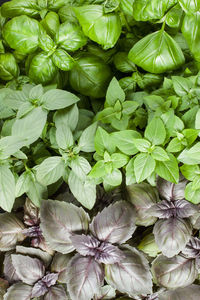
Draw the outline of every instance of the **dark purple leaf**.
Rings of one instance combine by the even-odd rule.
[[[31,296],[32,286],[27,285],[22,283],[17,283],[13,285],[7,290],[7,292],[4,296],[4,300],[27,300],[31,299]]]
[[[174,200],[178,200],[185,199],[185,197],[184,193],[185,187],[188,182],[183,176],[180,176],[180,180],[178,184],[175,184],[165,180],[160,177],[158,177],[157,182],[157,188],[159,192],[161,199],[170,200],[168,201]]]
[[[69,298],[68,298],[64,289],[62,286],[53,286],[55,287],[51,287],[48,292],[44,297],[44,300],[69,300]]]
[[[165,219],[173,217],[186,218],[190,217],[192,215],[198,211],[198,207],[189,202],[185,200],[179,200],[172,202],[165,200],[162,201],[152,206],[148,211],[150,215],[157,217],[161,219],[163,218]]]
[[[32,289],[31,297],[33,298],[35,297],[39,297],[44,295],[48,292],[48,288],[42,280],[41,280],[36,283],[34,285]]]
[[[51,264],[51,272],[59,273],[58,274],[58,281],[62,283],[66,283],[67,281],[67,275],[68,271],[67,266],[69,261],[72,257],[72,255],[70,254],[66,254],[56,253]]]
[[[159,285],[165,287],[169,289],[175,289],[181,287],[185,287],[193,283],[196,278],[197,278],[198,274],[198,272],[196,268],[195,260],[191,259],[184,258],[183,256],[178,255],[171,258],[168,258],[163,255],[159,255],[153,262],[152,267],[152,272],[155,282]]]
[[[27,236],[28,237],[40,237],[42,236],[42,232],[39,226],[31,226],[33,227],[26,228],[23,230],[23,234]]]
[[[179,288],[175,290],[169,291],[164,292],[159,295],[159,300],[199,300],[200,298],[200,286],[198,285],[192,285],[184,288]]]
[[[96,261],[106,264],[112,264],[120,261],[125,258],[122,251],[117,247],[111,244],[106,242],[102,242],[91,236],[87,235],[75,235],[71,237],[72,243],[77,251],[78,252],[82,255],[85,256],[93,256]]]
[[[84,257],[77,253],[70,261],[68,265],[67,284],[68,289],[70,296],[72,300],[90,300],[96,294],[100,293],[100,288],[103,284],[104,278],[104,272],[103,268],[99,263],[95,261],[93,257]]]
[[[56,273],[50,273],[46,275],[42,278],[42,280],[46,285],[48,287],[52,287],[50,286],[55,285],[58,278],[58,274]]]
[[[152,285],[151,274],[149,268],[148,262],[144,255],[134,248],[129,246],[125,246],[123,250],[126,256],[126,257],[122,262],[110,265],[105,265],[105,278],[108,284],[112,286],[122,293],[126,293],[132,296],[140,294],[147,294],[152,292]]]
[[[3,267],[3,271],[5,279],[10,283],[10,284],[15,282],[20,281],[19,277],[17,276],[16,271],[12,263],[11,256],[11,252],[10,254],[9,252],[5,254],[3,265],[4,265]]]
[[[108,242],[113,243],[117,243],[121,244],[125,242],[130,239],[136,227],[135,224],[135,215],[133,207],[128,203],[124,201],[119,201],[103,209],[103,211],[97,214],[97,216],[93,218],[92,222],[90,226],[90,229],[94,236],[96,236],[99,240]]]
[[[182,252],[183,255],[188,258],[199,258],[200,256],[200,239],[196,237],[191,237],[190,241],[187,244],[185,248]]]
[[[25,283],[32,285],[44,276],[45,268],[43,264],[40,260],[36,258],[32,258],[24,255],[18,254],[13,254],[11,255],[12,261],[12,263],[16,271],[17,276]]]
[[[171,257],[177,254],[184,249],[191,236],[192,232],[192,227],[189,221],[178,218],[170,217],[172,218],[157,221],[155,225],[154,226],[153,232],[155,237],[155,241],[159,248],[165,256],[170,257]]]
[[[23,228],[24,230],[24,226],[23,224],[14,214],[10,213],[4,213],[0,214],[0,251],[8,251],[14,249],[17,243],[18,242],[22,241],[26,238],[25,237],[22,233]]]
[[[46,200],[42,201],[41,210],[40,209],[41,217],[41,228],[44,236],[50,247],[55,250],[64,254],[72,252],[74,248],[71,242],[70,237],[73,232],[75,233],[77,232],[86,231],[88,228],[89,217],[87,213],[83,209],[72,204],[54,200]]]
[[[126,187],[126,194],[127,200],[131,202],[134,206],[137,214],[136,221],[136,225],[143,226],[148,226],[153,224],[156,222],[156,218],[151,216],[149,216],[148,209],[154,204],[159,201],[158,195],[156,189],[151,186],[150,184],[145,183],[141,183],[139,184],[134,184]]]

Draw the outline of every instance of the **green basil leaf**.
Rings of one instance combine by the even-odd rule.
[[[133,157],[128,163],[126,167],[126,185],[128,185],[135,184],[136,182],[136,176],[134,170],[134,163],[135,157]]]
[[[56,182],[57,181],[63,176],[64,172],[64,163],[62,159],[62,157],[57,156],[53,156],[44,160],[38,167],[36,173],[36,177],[39,183],[40,183],[43,185],[49,185]]]
[[[0,159],[6,159],[8,158],[16,152],[22,147],[26,145],[26,141],[24,137],[24,139],[16,136],[8,136],[0,139]]]
[[[103,160],[99,160],[93,167],[89,175],[89,177],[93,178],[97,178],[104,177],[106,175],[105,162]]]
[[[125,73],[129,73],[135,71],[136,71],[136,67],[134,63],[130,60],[128,58],[128,54],[125,52],[118,52],[114,57],[114,63],[116,68],[120,71]]]
[[[0,207],[6,211],[11,212],[15,199],[15,180],[14,176],[10,170],[9,167],[10,166],[2,165],[0,167]]]
[[[196,129],[200,129],[200,108],[197,112],[195,120],[195,127]]]
[[[73,105],[64,109],[59,110],[55,112],[53,120],[54,120],[55,124],[56,128],[57,127],[61,126],[61,124],[65,124],[63,125],[70,128],[72,132],[76,129],[78,122],[79,116],[79,112],[78,108],[76,104]]]
[[[122,152],[125,154],[129,155],[133,155],[137,153],[138,151],[138,150],[135,145],[135,139],[141,138],[141,136],[139,132],[132,130],[123,130],[125,131],[120,131],[111,133],[111,138],[112,136],[114,140],[117,148]]]
[[[68,107],[76,103],[80,100],[77,96],[69,92],[59,89],[52,89],[48,91],[42,96],[41,101],[42,104],[45,109],[52,110],[60,109]]]
[[[82,205],[88,209],[92,209],[95,203],[96,199],[96,184],[95,184],[93,179],[89,178],[86,178],[86,180],[81,180],[72,170],[69,175],[68,181],[69,187],[74,196]]]
[[[184,146],[182,145],[180,140],[177,138],[173,138],[168,145],[166,149],[168,151],[173,153],[178,152],[182,150],[183,150]]]
[[[166,151],[162,148],[158,146],[156,146],[152,152],[151,154],[154,159],[158,161],[165,161],[169,160],[169,157]]]
[[[128,58],[137,65],[141,67],[145,70],[152,73],[162,73],[168,71],[173,70],[181,66],[185,62],[184,56],[180,47],[170,35],[161,29],[160,31],[155,32],[148,35],[135,44],[131,50],[130,50]]]
[[[52,58],[53,63],[60,69],[64,71],[68,71],[72,69],[74,65],[74,61],[73,59],[65,50],[61,49],[55,49],[57,50],[53,53]]]
[[[103,10],[103,6],[99,5],[84,5],[86,6],[78,7],[74,8],[75,13],[82,27],[84,34],[94,41],[103,46],[104,50],[114,47],[121,33],[121,23],[119,15],[114,13],[104,14]]]
[[[83,33],[80,27],[75,23],[66,22],[61,24],[58,31],[56,35],[56,42],[59,46],[68,51],[75,51],[82,47],[87,43],[87,39]]]
[[[89,163],[84,157],[78,156],[71,160],[71,164],[70,165],[72,170],[80,179],[84,180],[86,179],[86,175],[91,171],[91,167]]]
[[[56,141],[58,145],[61,149],[66,150],[73,146],[74,142],[73,135],[70,128],[65,126],[65,124],[61,123],[56,129]]]
[[[55,36],[59,29],[60,24],[59,19],[59,17],[57,13],[53,12],[49,12],[41,22],[42,25],[45,29],[48,34],[53,37]]]
[[[116,146],[115,141],[115,137],[117,137],[113,135],[117,133],[110,134],[106,132],[103,128],[99,127],[97,129],[94,141],[95,145],[95,149],[97,153],[101,156],[103,156],[106,149],[109,153],[113,153],[115,150]]]
[[[38,16],[38,8],[37,1],[35,0],[25,0],[27,1],[21,0],[13,0],[2,4],[1,8],[1,12],[4,17],[8,17],[11,18],[17,16],[26,15],[31,17],[35,17]]]
[[[38,45],[39,25],[38,21],[35,20],[30,18],[29,17],[24,15],[20,15],[20,16],[12,18],[11,20],[6,23],[3,29],[3,36],[7,44],[12,48],[20,52],[25,54],[32,53],[37,49]]]
[[[167,12],[166,17],[166,24],[170,27],[178,29],[181,23],[182,19],[183,12],[180,5],[178,4],[174,6]]]
[[[200,189],[200,175],[196,175],[193,181],[192,186],[192,190],[196,190]]]
[[[195,164],[199,164],[200,162],[200,142],[199,142],[194,145],[194,146],[189,149],[184,149],[180,154],[178,157],[178,160],[183,163],[186,164],[192,165]]]
[[[199,40],[200,34],[200,16],[199,12],[195,12],[197,13],[187,14],[185,15],[182,26],[182,31],[183,35],[185,38],[194,57],[197,61],[200,61],[200,55],[198,50],[200,46],[200,38]]]
[[[193,203],[194,204],[199,204],[200,202],[200,189],[196,190],[193,190],[192,185],[193,187],[193,183],[191,182],[189,183],[188,183],[185,189],[185,199]]]
[[[136,138],[138,139],[134,139],[134,141],[133,141],[136,148],[141,152],[148,152],[148,150],[151,146],[151,144],[148,140],[144,139]]]
[[[57,68],[54,64],[51,57],[48,56],[48,54],[42,52],[38,54],[37,54],[31,59],[28,72],[28,76],[37,84],[41,83],[42,84],[46,84],[53,80],[57,72]]]
[[[129,159],[129,157],[127,155],[119,153],[115,153],[111,155],[111,159],[113,167],[114,168],[120,168],[127,164]]]
[[[40,184],[36,179],[34,174],[33,173],[29,173],[30,180],[28,185],[28,189],[26,192],[26,193],[29,198],[33,203],[36,207],[40,207],[41,203],[43,199],[47,199],[48,195],[47,191],[47,187]]]
[[[156,162],[156,166],[155,170],[158,175],[166,180],[174,183],[178,183],[179,179],[179,171],[178,164],[176,159],[172,154],[168,153],[169,159],[170,160],[164,161],[158,161]]]
[[[166,136],[166,132],[165,127],[163,122],[160,118],[156,118],[156,116],[147,126],[144,134],[145,138],[152,142],[153,145],[159,145],[164,143]]]
[[[193,181],[196,175],[199,171],[199,166],[197,165],[188,165],[184,164],[184,165],[180,167],[181,172],[185,178],[191,181]]]
[[[0,54],[0,78],[3,80],[8,81],[13,79],[17,77],[18,77],[19,73],[19,68],[14,56],[10,53],[4,53]]]
[[[156,165],[155,160],[147,153],[141,153],[136,156],[134,163],[134,170],[136,178],[137,183],[139,183],[143,181],[148,177],[149,177],[154,170]]]
[[[191,81],[186,78],[178,76],[172,76],[172,81],[174,89],[177,95],[178,95],[182,97],[188,94],[192,86]]]
[[[185,11],[187,13],[191,13],[198,12],[200,9],[200,4],[198,0],[178,0],[180,4]]]
[[[30,178],[29,171],[25,171],[25,172],[21,174],[17,180],[16,184],[15,195],[17,197],[19,197],[28,191],[29,184],[31,179]]]
[[[105,107],[114,106],[118,99],[121,103],[122,102],[125,100],[125,94],[123,90],[120,86],[118,81],[114,76],[110,83],[107,90],[106,96]]]
[[[97,127],[97,123],[93,123],[93,124],[86,128],[82,133],[78,143],[78,147],[79,147],[81,151],[88,152],[94,152],[95,150],[94,139]]]
[[[103,180],[104,187],[104,189],[106,185],[113,186],[119,186],[122,182],[122,174],[120,170],[116,169],[114,169],[111,173],[106,175]]]

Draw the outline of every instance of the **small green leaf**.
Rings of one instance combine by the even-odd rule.
[[[199,204],[200,202],[200,189],[196,190],[193,190],[192,187],[193,183],[191,182],[189,183],[188,183],[185,189],[185,199],[193,203],[194,204]]]
[[[59,147],[64,150],[69,149],[72,145],[73,147],[74,142],[73,135],[69,127],[62,123],[60,123],[58,127],[56,129],[56,141]]]
[[[107,172],[106,171],[105,166],[105,162],[102,160],[101,160],[97,162],[93,167],[89,175],[89,177],[94,178],[99,178],[105,176]]]
[[[2,165],[0,167],[0,207],[6,211],[11,212],[15,199],[15,179],[13,174],[10,170],[9,167],[10,166]]]
[[[141,152],[148,152],[148,150],[151,146],[151,144],[148,140],[144,139],[143,139],[137,138],[139,139],[134,139],[133,141],[136,148]]]
[[[119,153],[115,153],[111,155],[111,159],[113,167],[114,168],[120,168],[127,164],[129,159],[129,157],[127,155]]]
[[[196,165],[187,165],[185,164],[180,167],[181,172],[185,178],[191,181],[193,181],[196,176],[197,172],[199,172],[199,166],[195,164]]]
[[[0,159],[6,159],[8,158],[16,152],[21,148],[26,145],[26,140],[22,138],[15,136],[7,136],[0,139]]]
[[[116,169],[114,170],[109,174],[107,174],[104,178],[103,182],[104,186],[106,183],[106,185],[115,186],[119,186],[121,184],[122,180],[122,174],[120,170]]]
[[[138,183],[139,183],[143,181],[148,177],[149,177],[154,170],[156,165],[155,160],[147,153],[141,153],[136,156],[134,163],[134,170],[137,182]]]
[[[168,145],[166,149],[168,152],[177,152],[181,151],[184,147],[181,143],[181,141],[177,138],[173,138]]]
[[[180,154],[178,157],[178,160],[183,163],[186,164],[192,165],[195,164],[200,164],[200,142],[199,142],[194,145],[194,146],[189,149],[184,149]]]
[[[169,160],[165,161],[157,161],[156,164],[156,168],[155,170],[158,175],[166,180],[174,183],[178,183],[179,179],[179,171],[178,164],[176,159],[173,155],[169,153],[168,156],[169,156]]]
[[[109,106],[113,107],[117,101],[117,100],[121,100],[119,101],[122,102],[125,100],[125,94],[122,88],[120,87],[119,83],[115,77],[114,76],[110,83],[107,90],[106,97],[105,107],[109,107]]]
[[[147,126],[144,134],[145,138],[152,142],[153,145],[159,145],[164,143],[166,136],[166,132],[165,127],[163,122],[160,118],[156,118],[156,116]]]
[[[129,162],[126,167],[126,185],[128,185],[135,184],[136,182],[136,178],[134,170],[134,163],[135,157],[133,157]]]
[[[169,157],[166,151],[162,148],[158,146],[156,146],[152,152],[151,154],[154,159],[158,161],[165,161],[169,160]]]
[[[83,131],[79,140],[78,145],[81,151],[88,152],[93,152],[95,151],[94,140],[95,135],[97,126],[97,124],[96,122],[94,123],[88,127]]]
[[[135,145],[135,139],[140,138],[141,138],[141,134],[139,132],[132,130],[124,130],[122,131],[114,132],[109,136],[113,137],[114,143],[115,141],[116,146],[119,150],[125,154],[129,155],[133,155],[137,153],[138,151],[138,150]]]
[[[200,189],[200,175],[196,175],[193,181],[192,188],[192,190],[196,190]]]
[[[30,176],[29,171],[25,171],[25,172],[21,174],[17,180],[16,184],[15,195],[17,197],[19,197],[28,191],[30,182],[31,180]]]
[[[191,83],[189,79],[183,77],[177,76],[172,76],[172,81],[174,89],[177,95],[182,97],[188,94],[190,90],[191,86]]]
[[[62,157],[56,156],[53,157],[50,157],[44,160],[38,167],[36,173],[36,175],[38,182],[44,185],[49,185],[55,182],[61,178],[64,172],[64,163],[62,159]]]
[[[196,129],[200,129],[200,108],[197,112],[195,120],[195,127]]]
[[[95,143],[95,149],[97,153],[101,156],[103,156],[106,149],[109,153],[113,153],[114,152],[116,147],[115,144],[115,137],[105,131],[103,128],[99,127],[98,127],[97,131],[96,131],[94,143]]]
[[[84,157],[78,156],[77,157],[71,160],[71,164],[70,165],[72,169],[72,170],[76,175],[77,176],[81,179],[85,179],[87,174],[91,171],[91,167],[89,163]]]
[[[55,49],[57,50],[53,53],[52,58],[53,62],[57,67],[63,71],[68,71],[72,69],[74,65],[74,61],[73,59],[65,50],[61,49]]]

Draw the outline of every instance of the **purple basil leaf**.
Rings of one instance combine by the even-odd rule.
[[[199,258],[200,256],[200,239],[196,237],[191,237],[190,241],[187,244],[185,248],[182,252],[183,255],[188,258]]]
[[[103,284],[104,278],[104,272],[103,267],[99,263],[95,261],[93,257],[84,257],[77,253],[70,261],[68,265],[67,284],[68,289],[70,296],[72,300],[89,300],[96,294],[100,293],[100,288]]]
[[[16,271],[12,263],[11,257],[11,253],[7,252],[5,255],[3,265],[3,271],[5,279],[10,283],[10,284],[15,282],[20,281],[19,277],[17,276]]]
[[[51,264],[51,272],[59,273],[58,274],[58,281],[62,283],[66,283],[67,281],[67,275],[68,271],[67,266],[69,261],[72,257],[72,255],[70,254],[66,254],[56,253]]]
[[[132,235],[136,228],[135,223],[135,215],[133,207],[125,201],[119,201],[103,209],[103,211],[97,214],[97,216],[93,218],[92,222],[90,226],[90,229],[94,236],[96,236],[99,240],[108,242],[113,243],[117,243],[121,244],[125,242],[130,239]]]
[[[148,226],[153,224],[156,222],[156,218],[151,216],[149,216],[148,209],[154,204],[159,201],[158,195],[156,189],[150,185],[146,183],[141,183],[139,184],[134,184],[126,187],[126,194],[127,200],[131,202],[134,206],[136,211],[137,216],[136,219],[136,225],[143,226]]]
[[[152,283],[151,274],[149,268],[148,262],[144,255],[134,248],[129,246],[125,246],[123,251],[126,257],[122,262],[110,265],[105,265],[105,278],[108,284],[112,286],[122,293],[126,293],[131,296],[141,294],[152,293]]]
[[[52,259],[52,255],[48,254],[50,253],[45,252],[40,249],[32,248],[31,247],[17,246],[16,248],[16,252],[17,254],[21,254],[25,255],[34,256],[34,257],[39,259],[43,262],[46,267],[48,267]]]
[[[55,287],[51,287],[48,292],[44,297],[44,300],[69,300],[69,298],[68,298],[64,289],[62,286],[53,286]]]
[[[5,294],[3,299],[6,300],[27,300],[31,299],[31,296],[32,286],[27,285],[22,283],[17,283],[13,285],[8,289],[6,294]]]
[[[159,300],[199,300],[200,298],[200,286],[198,285],[192,285],[184,288],[179,288],[175,290],[163,292],[163,293],[159,295]]]
[[[181,287],[185,287],[193,283],[196,278],[197,278],[198,274],[196,267],[195,260],[191,259],[184,258],[183,256],[178,255],[171,258],[168,258],[163,255],[160,255],[153,261],[152,266],[152,272],[155,282],[159,285],[165,287],[169,289],[173,289]]]
[[[39,226],[31,226],[33,227],[26,228],[23,230],[23,234],[27,236],[28,237],[40,237],[42,236],[42,232]]]
[[[24,230],[24,226],[23,224],[14,214],[10,213],[4,213],[0,214],[0,251],[8,251],[14,249],[17,243],[18,242],[22,241],[26,238],[25,237],[22,233],[23,228]]]
[[[185,198],[184,192],[185,188],[185,187],[188,182],[183,176],[180,176],[180,180],[178,184],[175,184],[165,180],[160,177],[158,177],[157,182],[157,188],[160,195],[161,199],[170,200],[168,201],[175,200],[180,200]]]
[[[48,292],[48,288],[42,280],[41,280],[37,282],[36,282],[33,287],[32,290],[31,296],[32,298],[37,297],[43,296],[44,295]]]
[[[31,202],[29,198],[27,198],[24,207],[24,223],[29,226],[39,225],[39,209]]]
[[[112,286],[108,285],[103,285],[105,286],[101,287],[100,292],[98,295],[95,295],[94,300],[112,299],[114,299],[112,298],[116,299],[116,291]]]
[[[64,254],[72,252],[74,248],[71,242],[70,237],[73,232],[86,231],[88,228],[89,217],[87,213],[83,209],[72,204],[67,203],[54,200],[46,200],[42,202],[40,213],[41,213],[41,228],[44,236],[50,247],[55,250]]]
[[[58,279],[58,274],[56,273],[50,273],[46,275],[42,278],[42,280],[46,285],[47,287],[51,287],[51,286],[56,284],[56,282]]]
[[[159,248],[165,256],[170,257],[172,257],[177,254],[184,249],[191,236],[192,232],[192,227],[189,221],[181,219],[182,218],[175,218],[173,217],[171,218],[157,221],[155,225],[154,226],[153,232],[155,237],[155,241]]]
[[[187,218],[189,217],[198,211],[198,207],[189,202],[185,200],[179,200],[172,202],[165,200],[162,201],[152,206],[148,211],[150,215],[157,217],[161,219],[163,218],[165,219],[173,217]]]
[[[101,263],[108,264],[112,264],[120,261],[125,258],[122,251],[117,247],[111,244],[106,242],[102,242],[91,236],[87,235],[75,235],[71,237],[72,243],[77,251],[78,252],[82,255],[85,256],[93,256],[95,260]]]
[[[36,258],[32,258],[28,256],[17,254],[12,254],[11,256],[13,265],[16,271],[16,273],[22,282],[32,285],[44,276],[45,268],[43,264],[40,260]]]

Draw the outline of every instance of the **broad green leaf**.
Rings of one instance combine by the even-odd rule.
[[[36,207],[40,207],[42,200],[47,199],[47,197],[48,195],[46,186],[41,185],[36,179],[34,174],[33,173],[29,173],[30,179],[29,186],[28,184],[28,189],[26,192],[26,193],[29,198],[33,203]]]
[[[195,120],[195,127],[196,129],[200,129],[200,108],[197,112]]]
[[[49,185],[56,182],[63,175],[64,171],[64,162],[62,159],[62,157],[57,156],[53,156],[44,160],[38,167],[36,173],[36,177],[39,183],[43,184],[44,185]]]
[[[98,127],[96,132],[94,141],[95,147],[96,152],[101,156],[103,156],[106,149],[109,153],[113,153],[114,152],[116,147],[115,142],[115,138],[117,137],[112,134],[107,133],[103,128],[99,127]]]
[[[82,205],[88,209],[92,209],[95,203],[96,199],[96,185],[93,179],[88,178],[85,180],[81,180],[72,170],[69,175],[68,181],[69,187],[74,196]]]
[[[135,148],[136,147],[140,152],[148,152],[148,148],[149,150],[151,146],[151,144],[148,140],[139,138],[137,139],[132,140],[134,141]]]
[[[59,46],[68,51],[75,51],[82,47],[87,43],[87,39],[85,35],[83,33],[80,27],[80,26],[75,23],[72,23],[67,21],[67,22],[62,23],[59,27],[59,29],[56,35],[56,42]]]
[[[134,170],[134,162],[135,158],[136,157],[132,158],[126,166],[126,185],[128,185],[135,184],[136,182],[136,178]]]
[[[180,4],[185,11],[187,13],[191,13],[198,12],[200,9],[200,4],[198,0],[178,0]]]
[[[4,17],[8,17],[11,18],[22,14],[27,15],[33,17],[38,16],[38,12],[37,8],[38,8],[36,0],[25,0],[27,1],[21,0],[11,0],[13,1],[6,2],[5,1],[1,7],[1,13]]]
[[[71,93],[64,90],[58,89],[51,89],[44,94],[41,99],[41,102],[44,108],[45,108],[48,110],[53,110],[65,108],[70,106],[73,104],[77,103],[79,100],[79,98],[75,95]]]
[[[168,145],[166,149],[167,151],[172,152],[177,152],[181,151],[184,147],[181,142],[178,138],[173,138]]]
[[[44,91],[43,86],[40,84],[39,84],[35,86],[30,90],[29,94],[29,98],[34,100],[37,99],[41,99],[39,98],[43,95]]]
[[[11,48],[16,50],[22,53],[26,54],[34,52],[37,49],[38,45],[39,23],[35,20],[24,15],[20,15],[11,19],[11,20],[7,22],[3,29],[3,36],[6,42]]]
[[[50,51],[54,50],[55,43],[54,42],[51,37],[42,30],[39,34],[38,40],[39,46],[40,48],[46,52],[50,52]]]
[[[120,71],[125,73],[129,73],[135,71],[136,71],[136,67],[134,63],[128,59],[128,54],[125,52],[118,52],[114,57],[114,63],[116,68]]]
[[[22,104],[19,109],[17,113],[17,116],[15,116],[19,119],[23,117],[28,113],[34,109],[34,105],[31,104],[31,102],[27,102],[23,104]]]
[[[169,157],[166,151],[162,148],[158,146],[156,146],[152,152],[151,154],[154,159],[158,161],[165,161],[169,160]]]
[[[16,136],[8,136],[0,139],[0,159],[6,159],[12,155],[16,152],[22,147],[26,145],[26,141],[24,137],[24,139]]]
[[[164,15],[166,11],[170,9],[176,2],[176,0],[161,0],[163,1],[155,0],[151,1],[145,0],[135,0],[133,3],[133,16],[136,21],[148,21],[152,20],[161,19]]]
[[[154,170],[156,165],[155,160],[147,153],[141,153],[136,156],[134,163],[134,170],[137,182],[138,183],[144,181],[147,177],[151,175],[151,174]]]
[[[18,77],[19,73],[19,68],[15,58],[11,53],[1,53],[0,56],[0,78],[3,80],[8,81],[13,79],[17,77]]]
[[[52,59],[53,63],[60,69],[63,71],[68,71],[72,69],[74,65],[74,61],[73,59],[65,50],[61,49],[56,49],[56,50],[53,54]]]
[[[106,97],[105,107],[114,106],[118,99],[121,103],[122,102],[125,100],[125,94],[123,90],[120,86],[118,81],[114,76],[110,83],[107,90]]]
[[[196,175],[197,173],[198,175],[199,170],[199,166],[197,165],[189,165],[185,164],[180,167],[181,172],[185,178],[191,181],[193,181]]]
[[[163,98],[161,96],[155,95],[149,95],[144,97],[144,102],[150,109],[154,111],[158,108],[162,106],[165,102]]]
[[[44,84],[44,85],[52,81],[55,77],[57,73],[57,68],[54,64],[52,58],[48,56],[48,54],[44,52],[41,52],[32,57],[29,57],[30,61],[29,67],[28,70],[28,75],[34,83],[39,84]],[[28,64],[28,59],[27,61],[27,66]]]
[[[104,186],[106,184],[112,186],[120,186],[120,185],[122,182],[122,174],[120,170],[116,169],[114,169],[111,173],[106,175],[105,177],[104,175],[103,182]]]
[[[200,189],[200,175],[196,175],[193,181],[192,188],[194,190],[196,190]]]
[[[179,171],[178,164],[176,159],[172,154],[168,153],[169,159],[170,160],[164,161],[158,161],[156,162],[156,166],[155,170],[158,175],[166,180],[177,184],[179,180]]]
[[[20,119],[16,119],[12,127],[12,136],[18,137],[26,140],[26,145],[29,145],[36,141],[40,136],[42,132],[46,122],[47,118],[47,112],[40,107],[37,107]]]
[[[6,211],[11,212],[15,199],[15,179],[13,174],[10,170],[9,167],[10,166],[2,165],[0,167],[0,207]]]
[[[144,134],[145,138],[152,142],[153,145],[159,145],[164,143],[166,136],[166,132],[165,127],[162,120],[159,118],[153,118],[153,119],[147,126]]]
[[[95,135],[97,126],[97,123],[93,123],[93,124],[86,128],[82,133],[78,143],[78,147],[79,147],[81,151],[88,152],[93,152],[95,151],[94,140]]]
[[[56,132],[56,141],[59,147],[64,150],[68,149],[73,146],[74,142],[73,136],[70,128],[63,123],[60,123],[58,127],[57,125]]]
[[[195,164],[199,164],[200,162],[200,142],[198,142],[192,147],[188,149],[183,150],[178,157],[178,160],[183,163],[186,164],[191,165]]]
[[[29,171],[25,171],[25,172],[21,174],[17,180],[16,184],[15,195],[17,197],[19,197],[25,193],[29,190],[29,186],[31,179],[30,174],[29,176]]]
[[[76,175],[77,176],[81,179],[85,180],[86,179],[86,175],[91,171],[91,167],[88,161],[84,157],[78,156],[77,157],[71,160],[71,164],[70,165],[72,169],[72,170]]]
[[[74,8],[75,13],[82,27],[84,34],[94,41],[103,46],[104,50],[114,47],[121,33],[121,23],[119,15],[114,13],[104,14],[103,10],[103,6],[99,5],[87,5]]]
[[[172,70],[176,69],[182,65],[185,61],[184,56],[180,47],[170,35],[161,29],[160,31],[155,32],[148,35],[135,44],[129,53],[129,59],[137,65],[147,71],[153,73],[161,73]]]
[[[177,29],[179,29],[180,25],[182,21],[183,10],[182,9],[180,5],[178,4],[174,6],[167,12],[166,17],[166,24],[170,27]]]
[[[135,145],[135,139],[140,138],[141,138],[141,136],[139,132],[132,130],[122,130],[124,131],[120,131],[111,133],[111,137],[113,137],[117,148],[122,152],[128,155],[133,155],[137,153],[138,151],[138,150]]]
[[[44,27],[46,31],[50,36],[54,37],[58,31],[60,23],[59,21],[59,17],[57,13],[53,12],[49,12],[41,22],[42,26]]]
[[[200,55],[198,50],[200,46],[200,13],[198,10],[197,12],[190,14],[186,14],[183,21],[182,28],[181,27],[183,35],[185,38],[194,57],[199,63],[200,59]]]

